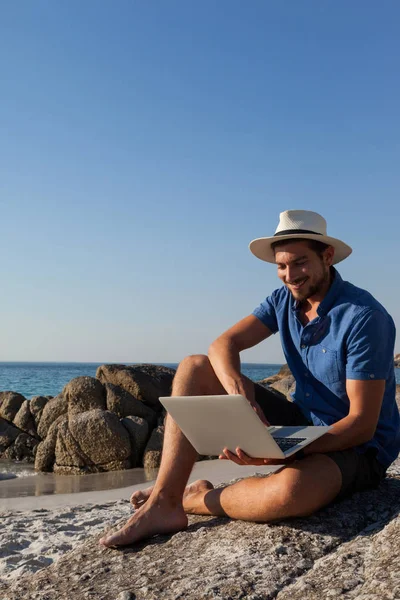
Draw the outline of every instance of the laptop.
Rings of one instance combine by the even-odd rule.
[[[289,457],[329,431],[330,426],[273,426],[267,427],[260,419],[246,398],[241,395],[211,395],[201,396],[159,397],[161,403],[199,454],[218,456],[226,446],[233,453],[238,446],[251,457],[277,459]]]

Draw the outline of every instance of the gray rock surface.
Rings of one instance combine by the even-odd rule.
[[[394,357],[394,364],[396,368],[400,368],[400,354],[396,354]]]
[[[132,468],[140,466],[142,462],[142,458],[149,436],[149,424],[142,418],[134,416],[130,416],[122,419],[121,422],[123,426],[127,429],[130,439],[131,449],[130,459]]]
[[[55,451],[58,433],[58,428],[60,424],[67,421],[68,415],[62,414],[51,424],[46,437],[42,442],[40,442],[36,450],[35,461],[35,470],[40,471],[49,472],[53,471],[53,467],[55,460]]]
[[[39,436],[42,440],[46,438],[48,432],[50,427],[58,418],[60,416],[67,413],[68,408],[68,404],[62,393],[54,398],[48,401],[48,403],[44,406],[37,431]]]
[[[295,380],[289,369],[288,365],[283,365],[279,372],[275,375],[266,378],[256,383],[258,383],[267,387],[272,391],[278,392],[282,394],[290,401],[292,400],[291,394],[295,391]]]
[[[64,387],[63,394],[68,404],[68,414],[73,415],[78,414],[95,409],[106,410],[106,392],[104,387],[99,380],[88,376],[82,376],[73,379]]]
[[[98,538],[92,538],[58,560],[55,564],[32,575],[22,577],[2,591],[6,600],[61,600],[93,598],[99,600],[114,600],[131,597],[137,600],[174,600],[186,598],[193,600],[235,599],[264,600],[318,600],[339,597],[345,599],[386,600],[399,598],[400,585],[399,538],[400,481],[395,474],[398,470],[397,464],[390,478],[385,479],[378,490],[359,493],[348,499],[333,504],[311,516],[268,524],[249,523],[214,517],[190,517],[188,529],[171,536],[159,536],[138,545],[118,550],[103,549],[98,544]]]
[[[0,417],[0,455],[10,446],[13,444],[13,443],[22,432],[16,427],[4,419]]]
[[[136,366],[114,365],[104,365],[99,367],[95,375],[103,384],[110,383],[118,385],[127,391],[138,400],[142,401],[156,411],[161,411],[162,407],[158,399],[161,396],[169,396],[175,371],[167,367],[148,364],[134,365]]]
[[[55,466],[54,471],[58,473],[94,472],[128,467],[131,450],[130,438],[128,432],[114,413],[98,409],[94,409],[78,414],[69,415],[68,421],[62,422],[58,427],[58,431],[55,452]]]
[[[107,382],[105,385],[107,396],[107,409],[115,413],[121,418],[132,416],[140,417],[146,420],[152,429],[157,423],[158,414],[154,410],[147,406],[141,401],[137,399],[121,387]]]
[[[1,417],[11,422],[13,421],[21,406],[25,401],[25,397],[18,393],[10,391],[0,392],[0,417]]]
[[[32,437],[37,438],[39,437],[37,433],[35,421],[30,409],[30,401],[25,400],[22,404],[19,410],[14,419],[14,424],[20,429]]]
[[[43,396],[34,396],[30,401],[29,405],[31,413],[34,419],[35,425],[37,430],[43,410],[50,398]]]
[[[160,466],[161,462],[162,449],[165,429],[164,425],[160,425],[155,429],[154,429],[147,444],[144,452],[143,463],[145,470],[149,470],[158,468]]]
[[[20,433],[13,443],[3,452],[2,458],[9,460],[25,461],[29,463],[33,463],[35,458],[35,454],[36,448],[39,442],[38,440],[25,433]]]

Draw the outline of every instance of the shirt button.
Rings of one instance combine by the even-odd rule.
[[[326,349],[324,347],[322,350],[323,353],[326,353]]]
[[[372,379],[376,376],[374,374],[370,374],[370,378]]]
[[[308,397],[310,396],[310,393],[306,393],[305,396]]]
[[[307,372],[305,372],[304,375],[306,377],[308,377],[309,376]]]
[[[306,347],[305,343],[304,345],[303,343],[301,346],[302,349],[305,349]]]

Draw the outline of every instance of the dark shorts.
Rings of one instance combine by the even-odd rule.
[[[375,459],[376,451],[372,448],[362,454],[353,448],[348,450],[330,452],[326,453],[339,467],[342,477],[342,486],[337,498],[340,499],[355,492],[378,487],[386,474],[386,468]],[[298,406],[258,384],[255,384],[255,398],[271,425],[286,425],[290,426],[303,425],[312,425],[304,415]]]

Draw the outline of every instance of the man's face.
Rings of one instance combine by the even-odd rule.
[[[278,269],[278,276],[288,288],[296,300],[301,302],[309,298],[320,295],[324,296],[328,289],[330,280],[330,266],[332,262],[334,251],[332,247],[326,249],[322,257],[310,248],[306,241],[294,242],[287,241],[288,243],[275,249],[275,259]]]

